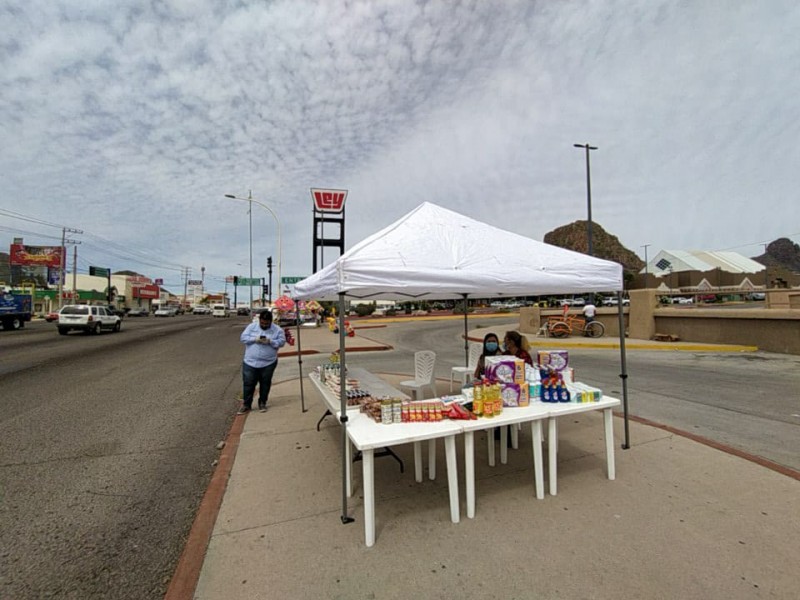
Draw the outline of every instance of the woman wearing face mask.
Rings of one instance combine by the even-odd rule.
[[[505,354],[514,356],[523,360],[528,364],[533,366],[532,356],[527,351],[528,346],[527,339],[522,336],[516,331],[507,331],[504,340],[505,350]]]
[[[475,379],[480,379],[484,376],[485,368],[485,357],[490,356],[501,355],[502,353],[499,344],[499,339],[497,335],[490,332],[485,335],[483,343],[483,351],[478,361],[474,376]]]

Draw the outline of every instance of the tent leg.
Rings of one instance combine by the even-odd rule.
[[[467,300],[468,294],[464,293],[462,295],[464,303],[464,339],[465,361],[465,367],[469,367],[469,351],[468,328],[468,321]]]
[[[342,448],[342,509],[341,520],[344,525],[353,522],[354,518],[348,516],[348,503],[347,499],[349,466],[347,463],[347,454],[345,451],[349,442],[347,435],[347,421],[348,423],[346,396],[345,331],[344,304],[344,294],[339,293],[339,353],[340,375],[340,422],[342,426],[343,443]]]
[[[621,369],[620,377],[622,381],[623,399],[624,433],[624,441],[621,449],[630,449],[629,436],[629,416],[628,405],[627,378],[628,380],[625,341],[625,330],[623,306],[623,295],[622,291],[617,291],[619,327],[620,333],[620,347]]]
[[[301,412],[307,412],[304,401],[303,374],[302,361],[300,322],[299,304],[296,300],[295,306],[296,310],[297,342],[297,353],[298,359],[299,375],[301,398]]]

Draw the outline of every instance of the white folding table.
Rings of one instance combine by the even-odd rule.
[[[375,537],[374,449],[397,445],[444,438],[450,504],[451,522],[456,523],[460,522],[460,517],[455,436],[462,432],[462,426],[459,422],[447,420],[432,422],[385,424],[378,423],[364,413],[348,414],[347,435],[354,446],[362,452],[365,537],[367,547],[374,545]]]
[[[526,407],[505,407],[500,414],[490,418],[480,418],[476,420],[468,420],[460,421],[464,434],[465,462],[465,481],[467,501],[467,518],[475,518],[475,473],[474,450],[474,431],[489,430],[490,444],[493,450],[494,442],[492,430],[497,427],[503,427],[501,431],[505,434],[505,426],[510,425],[514,427],[519,423],[531,422],[533,456],[534,460],[534,475],[536,496],[539,500],[544,498],[542,443],[542,421],[549,416],[550,405],[539,402],[532,402]],[[501,450],[505,448],[506,436],[501,435]]]
[[[549,487],[551,495],[557,495],[557,464],[558,432],[557,419],[562,416],[598,410],[603,410],[608,480],[615,480],[615,463],[613,429],[613,408],[620,406],[620,399],[605,396],[598,402],[580,403],[548,403],[549,409],[548,438],[549,472]]]

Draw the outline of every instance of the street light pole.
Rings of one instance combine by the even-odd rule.
[[[253,255],[252,232],[252,193],[250,189],[248,196],[249,204],[249,279],[249,304],[248,308],[252,311],[253,307],[252,286],[253,272]]]
[[[247,198],[242,198],[229,194],[225,194],[226,198],[245,201],[249,202],[250,204],[254,203],[260,206],[269,212],[275,220],[276,223],[278,252],[277,257],[277,281],[280,293],[281,277],[282,253],[281,228],[280,222],[274,211],[267,205],[255,199],[253,199],[251,195]],[[252,268],[252,241],[251,243],[251,270]]]
[[[645,254],[645,289],[647,289],[648,283],[649,274],[648,261],[648,254],[647,250],[650,244],[645,244],[643,246]]]
[[[587,143],[585,144],[579,144],[575,143],[573,147],[585,149],[586,163],[587,195],[588,219],[587,228],[588,250],[588,255],[593,256],[592,233],[592,221],[591,198],[590,158],[590,151],[599,149]]]

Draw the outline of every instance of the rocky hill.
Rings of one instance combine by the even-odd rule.
[[[593,253],[595,257],[609,260],[620,263],[626,272],[635,273],[644,268],[644,262],[632,251],[624,247],[616,236],[609,234],[597,223],[592,221],[592,237]],[[588,253],[587,226],[587,221],[576,221],[558,228],[544,235],[544,242],[553,245],[585,254]]]
[[[766,252],[760,256],[752,257],[752,259],[760,263],[769,267],[782,267],[795,272],[800,272],[800,246],[787,238],[780,238],[767,245]]]

